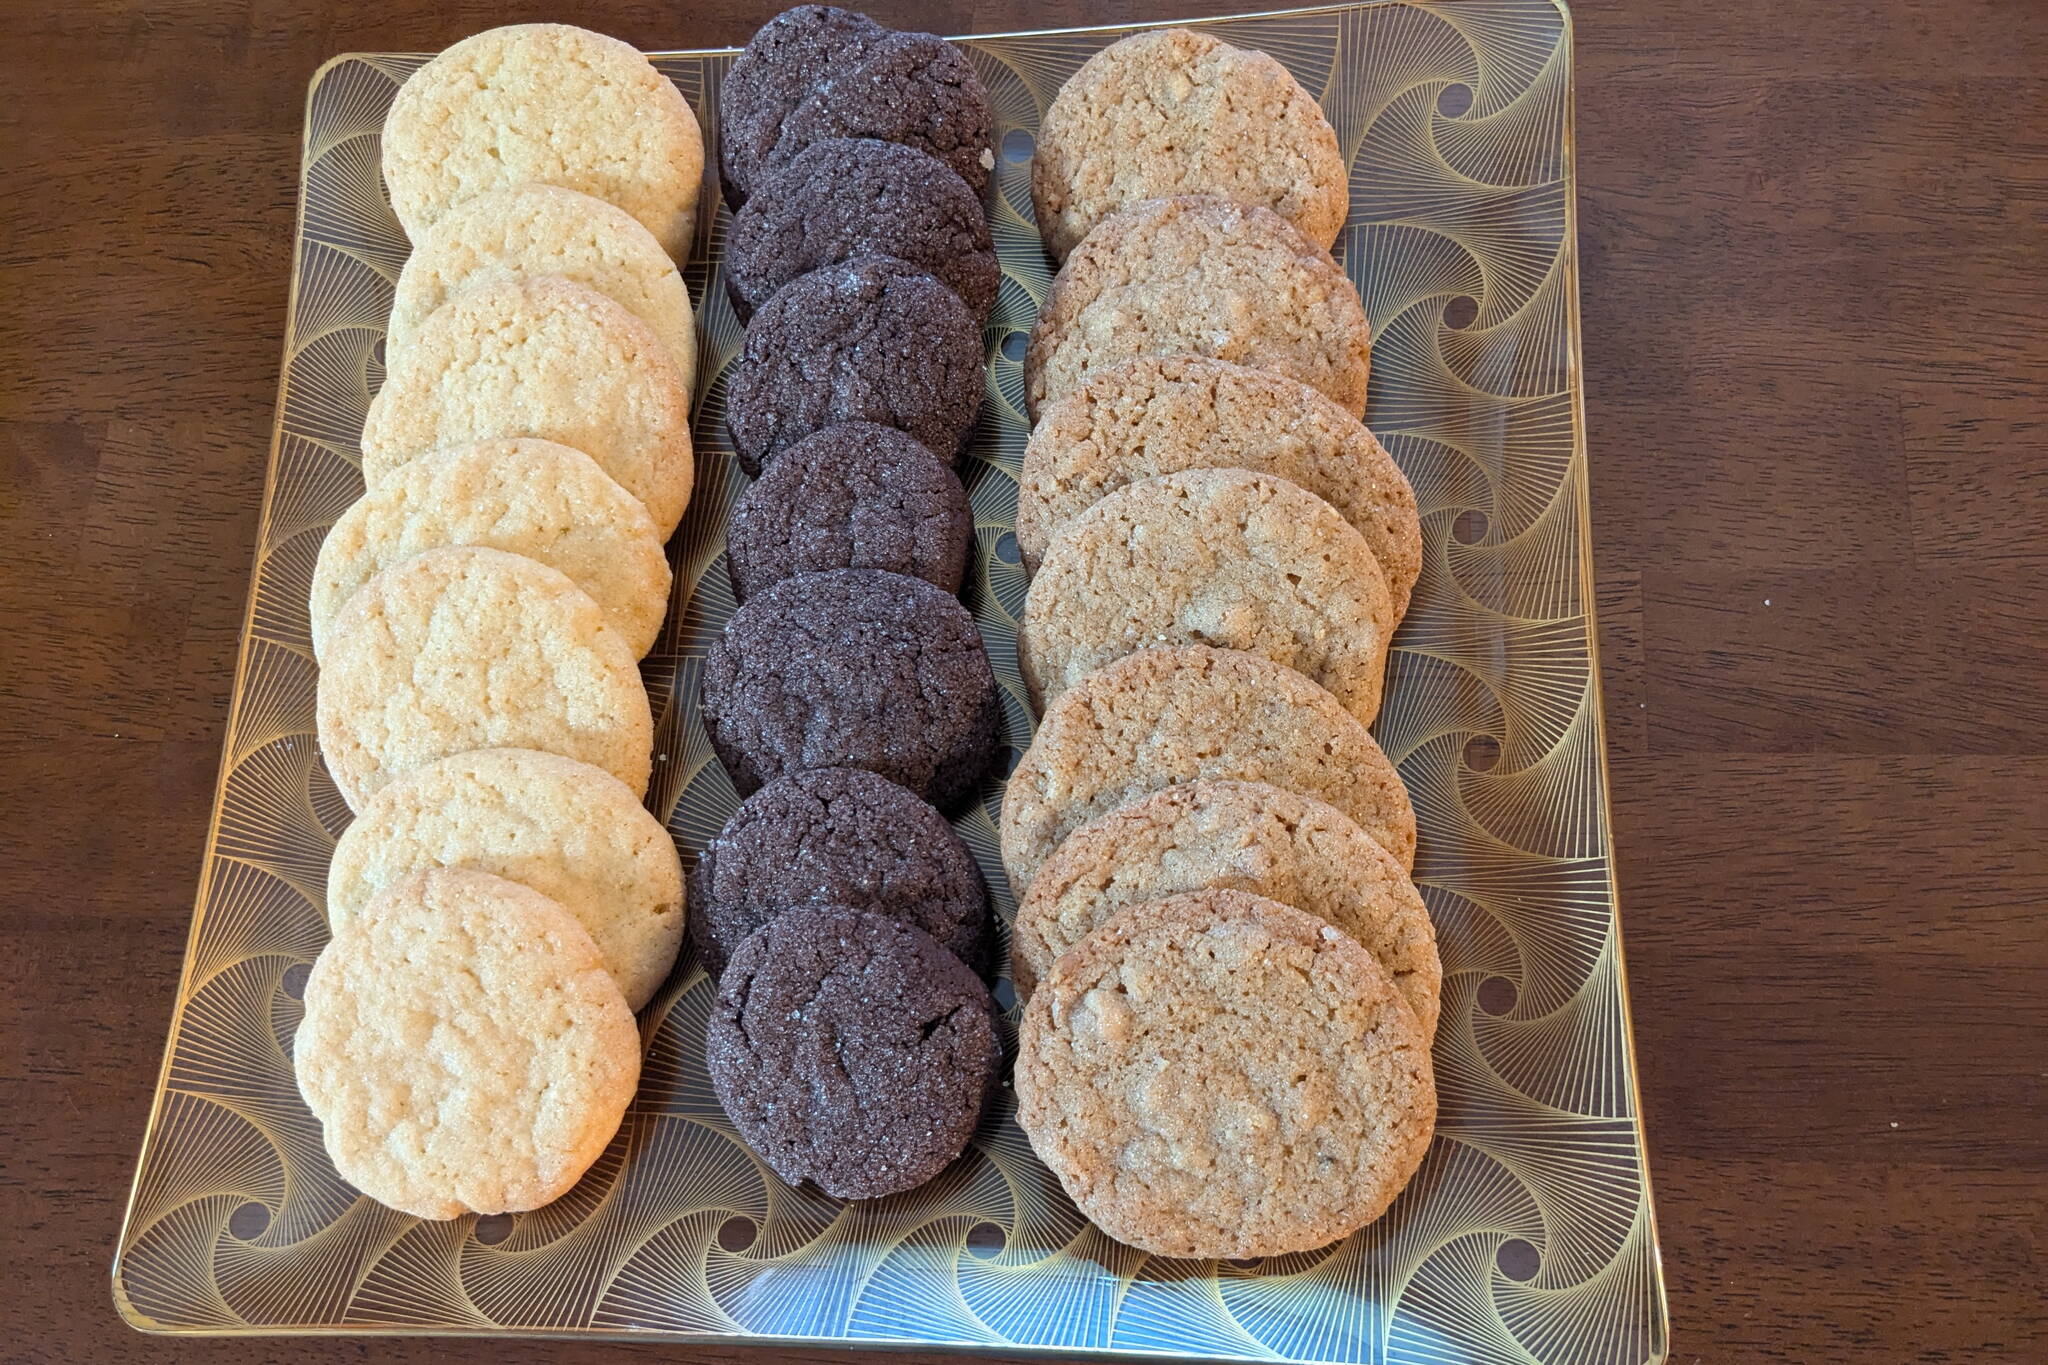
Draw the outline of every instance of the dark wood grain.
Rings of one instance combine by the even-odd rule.
[[[1585,356],[1615,823],[1642,1077],[1678,1361],[2037,1361],[2048,1358],[2048,615],[2048,10],[2036,0],[1860,0],[1795,8],[1749,0],[1586,0],[1576,15]],[[653,48],[739,42],[774,3],[382,3],[71,0],[6,6],[0,75],[0,927],[0,1357],[29,1362],[595,1360],[629,1348],[397,1342],[186,1343],[134,1335],[112,1313],[106,1277],[177,975],[234,662],[276,380],[304,82],[336,50],[433,48],[488,24],[546,17],[588,24]],[[981,32],[1223,11],[1198,0],[876,5],[890,22]],[[646,1359],[860,1360],[833,1352],[632,1350]]]

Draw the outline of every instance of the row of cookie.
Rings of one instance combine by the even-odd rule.
[[[632,48],[578,29],[536,25],[488,31],[430,60],[400,89],[384,132],[384,178],[414,247],[398,283],[379,388],[362,437],[365,497],[331,529],[316,565],[310,615],[319,670],[318,733],[332,779],[357,816],[338,842],[329,875],[330,940],[309,977],[293,1055],[301,1086],[339,1173],[377,1200],[427,1218],[533,1208],[565,1192],[613,1136],[638,1081],[639,1043],[632,1015],[666,979],[683,936],[683,882],[673,840],[640,803],[651,773],[652,717],[636,663],[659,635],[671,583],[662,543],[680,519],[694,482],[688,423],[695,344],[690,302],[670,253],[687,246],[703,152],[682,96]],[[644,133],[624,155],[612,143],[629,126]]]
[[[738,608],[706,662],[702,699],[709,737],[744,801],[693,871],[699,958],[720,983],[706,1035],[707,1071],[737,1134],[782,1178],[843,1198],[878,1197],[922,1184],[960,1155],[994,1087],[1001,1058],[994,1002],[981,977],[990,955],[986,886],[935,806],[964,801],[988,766],[994,735],[994,680],[971,619],[957,601],[973,530],[965,492],[952,470],[978,412],[982,384],[979,320],[994,299],[995,265],[977,191],[959,172],[986,174],[987,109],[971,70],[953,48],[928,34],[896,34],[848,11],[806,6],[770,21],[735,62],[721,93],[726,193],[736,211],[725,260],[727,291],[749,327],[727,390],[727,418],[741,465],[757,478],[734,507],[727,559]]]
[[[921,578],[951,593],[960,588],[974,531],[965,491],[951,471],[978,413],[982,383],[979,323],[993,305],[1000,276],[978,190],[987,177],[991,117],[978,80],[958,50],[933,35],[895,32],[851,11],[810,5],[781,13],[756,33],[721,84],[722,181],[734,213],[721,264],[726,293],[749,327],[726,392],[727,420],[739,461],[755,480],[735,506],[727,537],[727,564],[737,602],[792,574],[840,568],[877,568]]]
[[[931,34],[896,32],[850,10],[811,5],[784,11],[757,32],[731,66],[720,89],[722,181],[735,215],[726,260],[727,290],[747,324],[744,345],[726,381],[726,419],[738,460],[754,476],[792,444],[827,426],[864,420],[899,429],[948,462],[957,462],[978,417],[984,390],[982,320],[993,303],[999,276],[980,199],[993,165],[992,117],[983,85],[960,49]]]
[[[1378,1218],[1417,1170],[1434,1128],[1435,1095],[1429,1055],[1443,972],[1427,913],[1407,875],[1415,850],[1415,813],[1396,771],[1355,714],[1307,676],[1255,653],[1189,645],[1138,650],[1088,674],[1053,701],[1006,789],[1000,832],[1006,871],[1018,898],[1012,973],[1032,990],[1021,1024],[1015,1081],[1020,1125],[1082,1212],[1111,1236],[1147,1251],[1181,1257],[1247,1257],[1313,1250]]]
[[[1415,814],[1397,774],[1365,729],[1378,713],[1387,646],[1420,569],[1419,525],[1411,488],[1363,425],[1369,336],[1358,296],[1326,250],[1346,215],[1335,133],[1278,63],[1181,29],[1116,43],[1081,69],[1047,111],[1034,164],[1034,192],[1049,250],[1065,257],[1025,357],[1026,394],[1038,422],[1020,482],[1019,541],[1035,571],[1019,633],[1020,663],[1046,714],[1006,793],[1001,836],[1017,897],[1015,973],[1034,989],[1022,1025],[1016,1080],[1020,1123],[1081,1210],[1113,1236],[1162,1255],[1239,1257],[1312,1250],[1378,1217],[1420,1164],[1436,1114],[1429,1055],[1442,971],[1427,913],[1411,881]]]

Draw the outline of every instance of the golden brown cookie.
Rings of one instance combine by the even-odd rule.
[[[1235,469],[1198,469],[1137,482],[1105,498],[1060,527],[1030,588],[1018,637],[1018,661],[1035,703],[1043,705],[1101,665],[1141,649],[1191,643],[1248,651],[1294,668],[1327,689],[1365,724],[1377,716],[1394,614],[1382,572],[1367,543],[1328,503],[1282,478]]]
[[[1346,932],[1371,952],[1421,1021],[1426,1035],[1435,1035],[1443,973],[1428,910],[1399,862],[1344,814],[1329,804],[1264,783],[1220,781],[1190,782],[1153,793],[1083,826],[1058,846],[1018,905],[1012,931],[1012,973],[1019,993],[1029,994],[1064,952],[1132,906],[1187,891],[1229,889],[1257,894],[1318,916]]]
[[[567,576],[538,562],[494,549],[463,547],[429,550],[375,577],[353,596],[334,621],[318,679],[316,705],[319,744],[335,784],[352,809],[360,811],[378,790],[407,773],[451,755],[487,748],[533,748],[590,763],[644,795],[651,770],[652,717],[634,657],[595,604]]]
[[[1025,394],[1034,418],[1043,405],[1072,391],[1093,370],[1141,355],[1191,354],[1274,370],[1317,388],[1353,415],[1364,414],[1367,392],[1370,330],[1357,291],[1327,252],[1269,210],[1196,195],[1145,202],[1102,221],[1060,269],[1040,314],[1024,362]]]
[[[448,211],[416,242],[399,276],[387,329],[387,360],[406,350],[429,315],[462,290],[501,279],[537,276],[561,277],[594,290],[620,304],[656,332],[689,386],[695,377],[696,355],[694,320],[688,290],[676,265],[652,234],[626,211],[575,190],[543,184],[523,184],[481,195]]]
[[[1062,259],[1104,218],[1148,199],[1199,193],[1271,208],[1319,246],[1329,248],[1343,227],[1348,209],[1348,175],[1335,133],[1312,96],[1272,56],[1231,46],[1207,32],[1174,28],[1138,33],[1100,51],[1063,84],[1041,121],[1032,168],[1033,202],[1041,234],[1054,259]]]
[[[1136,906],[1103,926],[1060,960],[1024,1011],[1015,1074],[1019,1123],[1080,1210],[1111,1237],[1154,1254],[1187,1258],[1239,1258],[1313,1251],[1377,1219],[1416,1173],[1434,1132],[1436,1098],[1428,1042],[1412,1011],[1367,950],[1325,921],[1271,900],[1234,890],[1194,891]]]
[[[1042,408],[1022,457],[1015,534],[1026,570],[1035,574],[1048,542],[1061,524],[1131,482],[1194,468],[1243,468],[1286,478],[1327,501],[1365,537],[1386,576],[1397,617],[1404,614],[1423,559],[1415,492],[1387,452],[1359,420],[1313,389],[1285,376],[1224,362],[1182,355],[1141,357],[1091,372],[1070,394]]]
[[[581,450],[646,507],[664,539],[674,531],[690,498],[695,473],[690,434],[690,386],[656,333],[621,305],[582,285],[554,277],[506,277],[465,290],[432,314],[394,362],[369,408],[361,441],[364,482],[373,490],[405,462],[430,451],[487,439],[535,436]]]
[[[488,749],[459,754],[418,769],[377,792],[337,841],[327,876],[329,922],[337,926],[362,914],[377,893],[417,872],[436,866],[468,866],[532,887],[563,907],[588,931],[631,1008],[642,1008],[668,976],[680,947],[684,926],[684,882],[674,842],[626,784],[589,764],[532,749]]]
[[[596,601],[637,658],[656,642],[666,613],[671,577],[658,530],[642,505],[581,452],[545,440],[516,438],[480,442],[424,455],[408,462],[352,506],[328,531],[314,568],[308,618],[316,657],[323,655],[329,626],[348,598],[374,575],[425,550],[458,545],[478,545],[522,555],[561,570]]]
[[[1173,785],[1208,778],[1265,782],[1334,804],[1408,868],[1414,866],[1415,815],[1402,780],[1370,734],[1335,698],[1299,673],[1253,654],[1193,646],[1148,650],[1125,657],[1087,676],[1050,707],[1006,786],[1000,820],[1002,857],[1013,891],[1022,898],[1043,862],[1071,832],[1135,799]]]
[[[560,906],[528,887],[469,868],[436,868],[399,882],[338,928],[309,975],[292,1052],[299,1090],[321,1126],[324,1145],[339,1175],[366,1194],[399,1211],[430,1219],[534,1209],[570,1190],[615,1134],[639,1080],[640,1054],[634,1019],[587,932]]]
[[[382,172],[398,219],[414,242],[452,207],[486,192],[529,183],[564,186],[612,203],[637,219],[677,260],[688,256],[704,164],[699,123],[679,90],[630,45],[597,33],[561,24],[526,24],[490,29],[456,43],[414,72],[400,89],[384,122]]]

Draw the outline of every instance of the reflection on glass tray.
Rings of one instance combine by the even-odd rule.
[[[1351,161],[1352,218],[1336,250],[1360,289],[1376,336],[1368,421],[1412,478],[1423,514],[1426,567],[1393,655],[1378,735],[1413,791],[1423,836],[1416,876],[1439,927],[1447,977],[1437,1055],[1440,1135],[1416,1182],[1380,1223],[1325,1251],[1242,1265],[1159,1261],[1110,1242],[1078,1217],[1002,1105],[965,1159],[921,1190],[859,1206],[784,1187],[735,1139],[702,1070],[702,1032],[712,985],[688,959],[643,1017],[648,1059],[640,1095],[612,1147],[570,1196],[531,1214],[424,1224],[359,1198],[332,1173],[288,1063],[306,965],[323,945],[325,863],[348,814],[317,758],[305,599],[323,531],[361,492],[355,440],[382,373],[382,327],[407,246],[378,185],[379,126],[415,56],[345,56],[319,71],[309,94],[296,274],[278,422],[222,779],[172,1035],[115,1268],[116,1302],[135,1326],[174,1333],[385,1332],[792,1338],[1321,1361],[1641,1362],[1663,1356],[1666,1320],[1637,1110],[1612,879],[1587,545],[1573,213],[1570,25],[1547,0],[1362,5],[1214,22],[1225,40],[1273,53],[1321,100]],[[968,593],[1005,691],[1004,739],[1014,759],[1031,734],[1013,643],[1026,585],[1010,530],[1023,437],[1022,345],[1050,279],[1029,215],[1029,155],[1039,114],[1068,73],[1127,28],[970,39],[1000,123],[992,219],[1006,277],[989,329],[991,403],[967,470],[979,533]],[[724,212],[701,229],[686,276],[700,308],[699,492],[671,548],[680,603],[644,670],[658,722],[652,805],[691,855],[737,803],[695,714],[701,657],[733,607],[721,558],[723,521],[741,483],[724,440],[721,373],[741,338],[718,278]],[[714,134],[716,93],[731,52],[659,57]],[[1002,789],[995,781],[958,824],[1010,915],[993,827]]]

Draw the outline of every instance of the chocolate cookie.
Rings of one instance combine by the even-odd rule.
[[[987,974],[990,952],[987,885],[966,846],[936,810],[893,782],[856,768],[823,768],[793,773],[766,786],[742,804],[704,851],[690,877],[691,931],[700,963],[714,976],[721,975],[733,950],[759,927],[798,906],[824,904],[883,914],[925,931],[978,973]]]
[[[753,318],[727,387],[727,419],[739,463],[752,476],[788,445],[826,427],[858,419],[903,430],[943,458],[956,459],[978,415],[983,387],[981,330],[964,303],[939,279],[899,260],[868,255],[815,270],[784,287]]]
[[[725,198],[737,212],[781,137],[783,123],[829,73],[850,70],[891,32],[865,15],[835,7],[803,4],[783,12],[758,29],[731,66],[720,89],[720,169]]]
[[[788,578],[740,606],[705,659],[702,710],[713,746],[743,797],[790,771],[846,765],[876,772],[944,808],[966,799],[988,768],[995,748],[998,702],[992,669],[972,618],[954,597],[922,580],[876,570],[848,569]]]
[[[727,531],[727,564],[737,602],[795,574],[845,568],[881,569],[923,579],[951,593],[958,593],[975,529],[965,489],[946,465],[905,434],[873,423],[857,422],[830,427],[790,446],[736,502]]]
[[[821,905],[793,910],[769,922],[740,944],[725,975],[706,1031],[707,1064],[718,1098],[741,1136],[788,1183],[809,1180],[833,1198],[871,1198],[909,1189],[937,1175],[965,1149],[996,1080],[1001,1054],[991,996],[974,974],[928,934],[883,915]]]
[[[978,319],[986,319],[996,299],[1000,276],[988,223],[978,196],[956,172],[932,156],[906,145],[867,138],[834,138],[814,143],[768,176],[734,220],[725,252],[725,283],[740,318],[747,318],[787,282],[816,268],[866,254],[889,255],[929,271],[956,292]]]
[[[829,138],[862,137],[900,143],[930,154],[960,175],[978,197],[987,187],[994,164],[992,132],[994,121],[987,94],[964,52],[929,32],[891,33],[854,67],[823,82],[787,118],[768,164],[772,167],[786,164],[808,146]]]
[[[784,12],[758,31],[729,71],[721,92],[721,176],[727,200],[738,211],[770,171],[788,163],[813,143],[832,138],[869,137],[909,145],[949,165],[977,195],[986,187],[992,167],[992,116],[985,91],[964,53],[932,34],[892,32],[860,14],[832,7],[803,6]]]

